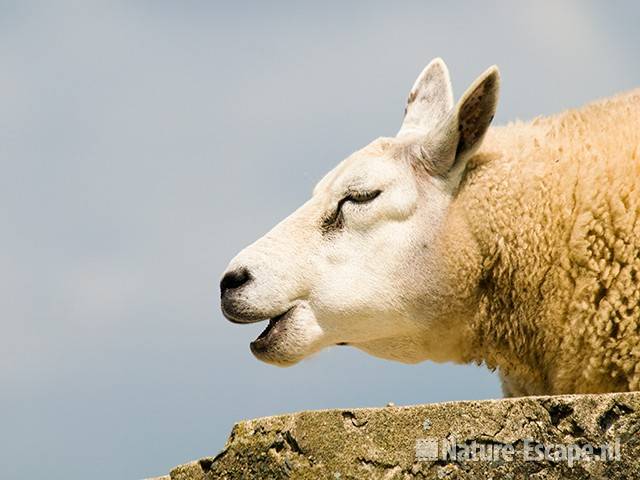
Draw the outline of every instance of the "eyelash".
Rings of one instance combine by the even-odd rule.
[[[365,204],[372,201],[381,194],[381,190],[374,190],[372,191],[361,192],[355,191],[350,192],[339,201],[336,208],[332,214],[326,217],[322,224],[325,229],[340,227],[342,223],[342,207],[344,203],[349,202],[357,204]]]
[[[359,192],[355,191],[348,194],[339,202],[339,206],[347,201],[360,204],[369,202],[379,196],[381,192],[380,190],[372,190],[374,191]]]

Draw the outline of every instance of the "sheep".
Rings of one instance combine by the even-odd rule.
[[[318,183],[310,200],[259,240],[242,251],[230,262],[221,282],[221,307],[226,318],[240,324],[270,319],[267,327],[250,346],[257,359],[287,367],[330,345],[349,345],[379,357],[407,363],[426,361],[484,364],[500,373],[504,396],[624,391],[640,389],[640,89],[550,117],[490,128],[497,106],[500,78],[497,66],[484,71],[454,106],[448,71],[442,59],[435,59],[423,70],[410,92],[401,129],[395,137],[382,137],[348,157]]]

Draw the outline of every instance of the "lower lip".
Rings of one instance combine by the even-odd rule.
[[[273,336],[277,334],[280,329],[281,325],[278,324],[290,313],[292,309],[290,309],[282,314],[275,317],[269,319],[269,324],[265,329],[250,345],[251,350],[255,352],[264,350],[268,345],[273,338]]]

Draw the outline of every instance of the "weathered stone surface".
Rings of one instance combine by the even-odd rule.
[[[442,403],[416,406],[313,411],[242,421],[235,425],[225,447],[218,455],[177,467],[170,472],[171,480],[250,479],[408,479],[418,478],[439,479],[640,479],[640,393],[615,394],[558,396]],[[536,444],[550,447],[555,454],[563,454],[563,450],[553,446],[558,444],[596,447],[595,451],[569,462],[567,458],[530,460],[525,458],[525,449]],[[436,460],[423,459],[430,455],[434,440],[440,448]],[[457,451],[447,456],[447,441],[456,443]],[[472,448],[476,449],[475,460],[463,457]],[[508,455],[510,445],[513,449],[512,455]]]

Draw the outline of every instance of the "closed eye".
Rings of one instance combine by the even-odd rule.
[[[371,201],[380,195],[381,190],[374,190],[372,191],[353,191],[347,194],[339,203],[339,205],[345,202],[360,203],[366,203]]]
[[[381,190],[373,190],[371,191],[351,191],[339,201],[335,210],[331,214],[324,216],[322,223],[323,231],[328,231],[338,229],[342,226],[342,207],[344,203],[365,204],[372,201],[381,194]]]

